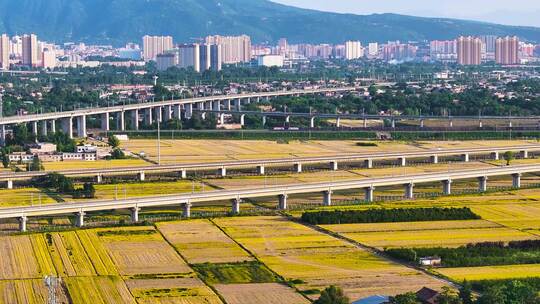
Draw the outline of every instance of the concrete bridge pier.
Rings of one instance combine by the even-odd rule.
[[[365,201],[368,202],[373,202],[374,200],[374,193],[375,187],[371,186],[366,188],[365,189]]]
[[[131,213],[131,219],[132,223],[138,223],[139,221],[139,213],[140,209],[139,207],[135,207],[130,209]]]
[[[430,162],[434,164],[438,164],[439,161],[438,156],[439,155],[432,155],[430,158]]]
[[[135,130],[139,130],[139,110],[137,109],[133,110],[132,109],[130,116],[131,114],[131,127]]]
[[[184,117],[186,119],[191,119],[193,115],[193,104],[185,104],[185,108]]]
[[[154,118],[156,122],[163,122],[162,109],[162,107],[155,107],[154,110]]]
[[[364,167],[369,169],[373,168],[373,160],[371,159],[367,159],[365,160],[364,161]]]
[[[424,120],[420,120],[420,128],[424,128],[425,125]]]
[[[285,118],[285,123],[290,124],[290,115],[287,115]]]
[[[103,176],[102,174],[98,174],[97,176],[96,174],[96,183],[100,184],[101,183],[103,182]]]
[[[56,132],[56,119],[55,121],[54,119],[50,121],[50,130],[52,134],[55,134]]]
[[[414,199],[414,185],[413,183],[409,183],[404,185],[405,189],[405,198],[408,199]]]
[[[240,124],[242,127],[245,126],[245,114],[242,114],[240,117]]]
[[[232,100],[228,99],[226,100],[225,101],[225,110],[227,111],[231,111],[231,101]]]
[[[330,164],[330,170],[335,171],[339,170],[338,169],[338,162],[336,161],[331,161]]]
[[[68,138],[73,138],[73,118],[71,117],[67,118],[65,118],[61,120],[61,125],[63,133],[64,133],[70,137]]]
[[[202,112],[204,113],[201,113],[201,118],[202,120],[206,120],[207,113],[206,112]]]
[[[451,119],[449,122],[449,128],[453,128],[453,122]]]
[[[521,188],[521,179],[522,175],[521,173],[517,173],[512,175],[513,180],[512,181],[512,187],[515,188]]]
[[[262,118],[262,125],[264,128],[267,122],[267,118],[268,117],[264,116]]]
[[[499,160],[499,152],[492,152],[490,155],[491,159],[495,160]]]
[[[260,175],[265,175],[265,166],[263,165],[258,165],[257,168],[257,173]]]
[[[341,127],[341,119],[342,118],[338,117],[336,119],[336,127],[339,128]]]
[[[75,214],[75,223],[76,227],[80,228],[84,226],[84,220],[85,212],[81,211]]]
[[[153,124],[153,112],[152,108],[147,108],[145,109],[144,110],[144,115],[143,120],[144,124],[148,126]]]
[[[282,194],[278,196],[279,201],[278,205],[278,209],[281,210],[287,210],[287,201],[288,195],[286,194]]]
[[[396,122],[393,118],[391,121],[391,128],[394,129],[396,128]]]
[[[479,121],[479,127],[480,129],[483,128],[483,122],[481,121]]]
[[[235,214],[240,214],[240,207],[241,199],[237,198],[232,200],[232,213]]]
[[[181,118],[181,105],[179,104],[177,104],[172,106],[173,118],[176,119],[180,120]]]
[[[367,120],[365,117],[363,120],[363,128],[367,128],[368,127]]]
[[[41,135],[43,136],[47,136],[48,132],[48,128],[47,124],[48,124],[47,120],[43,120],[45,121],[42,121],[41,128]]]
[[[13,181],[14,180],[8,179],[6,183],[7,183],[7,189],[13,189]]]
[[[27,230],[27,217],[25,216],[23,216],[18,218],[19,222],[19,231],[22,232],[26,232]]]
[[[310,120],[310,128],[313,129],[315,128],[315,117],[311,117]]]
[[[451,190],[452,180],[444,180],[442,181],[443,185],[443,194],[446,195],[451,195],[452,191]]]
[[[145,173],[144,171],[140,171],[138,174],[138,177],[139,181],[145,181]]]
[[[0,131],[1,135],[0,133],[0,140],[2,145],[5,145],[6,137],[6,130],[5,125],[2,125]]]
[[[219,116],[219,123],[220,125],[224,125],[225,121],[225,115],[222,113],[220,113]]]
[[[191,216],[191,208],[192,204],[188,202],[183,204],[182,205],[182,216],[185,218],[190,218]]]
[[[222,167],[218,169],[218,175],[221,177],[226,177],[227,175],[227,169],[224,167]]]
[[[406,165],[406,158],[404,157],[400,157],[399,159],[398,157],[398,161],[400,165],[400,166],[405,167]]]
[[[172,105],[166,105],[165,107],[164,105],[165,119],[167,121],[172,120],[173,116],[172,118]]]
[[[462,154],[461,156],[461,160],[464,162],[469,162],[470,159],[469,154]]]
[[[520,152],[521,156],[523,159],[527,159],[529,156],[528,150],[524,150]]]
[[[487,176],[483,176],[478,178],[479,186],[479,192],[486,192],[487,190],[487,184],[488,178]]]
[[[32,124],[32,131],[33,135],[37,136],[38,134],[38,123],[37,121],[33,121]]]
[[[212,104],[212,109],[215,111],[220,111],[221,109],[221,103],[218,99],[217,101],[213,101]]]
[[[82,138],[86,138],[87,137],[86,122],[86,115],[82,115],[82,116],[77,117],[77,136]]]
[[[239,98],[235,100],[235,106],[237,111],[240,112],[242,110],[241,99]]]
[[[186,179],[187,177],[187,170],[181,170],[180,173],[180,178],[182,179]]]
[[[110,124],[109,113],[103,113],[100,118],[101,124],[101,130],[104,131],[109,131],[110,129]]]
[[[122,111],[117,113],[117,130],[124,131],[125,131],[125,115],[124,111]]]
[[[294,172],[297,173],[302,173],[302,163],[295,163],[294,166]]]
[[[323,205],[326,206],[331,206],[332,204],[332,193],[334,193],[330,190],[323,192]]]

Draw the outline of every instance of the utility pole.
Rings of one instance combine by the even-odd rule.
[[[157,119],[157,143],[158,161],[158,166],[162,165],[161,164],[161,159],[160,142],[160,121],[161,120]]]

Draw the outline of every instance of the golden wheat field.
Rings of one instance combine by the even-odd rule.
[[[126,280],[126,284],[133,296],[139,304],[222,304],[221,299],[208,287],[199,279],[194,277],[186,277],[184,278],[171,278],[149,279],[134,279]]]
[[[190,221],[170,222],[157,224],[158,229],[164,236],[182,255],[190,264],[209,263],[220,263],[249,261],[254,259],[238,245],[208,220],[192,220]]]
[[[228,304],[307,304],[311,302],[290,288],[284,285],[276,283],[260,283],[258,284],[229,284],[225,285],[221,284],[215,286],[216,290],[224,297]]]
[[[493,266],[474,267],[452,268],[444,268],[436,269],[436,271],[447,277],[459,282],[466,280],[470,281],[481,280],[513,279],[535,277],[540,277],[540,264],[529,264],[527,265],[515,265]]]
[[[384,260],[364,250],[281,217],[239,217],[215,219],[216,224],[224,229],[224,231],[254,254],[271,269],[287,279],[299,279],[305,283],[297,285],[301,290],[314,289],[323,289],[330,284],[335,284],[344,288],[345,292],[353,298],[376,293],[393,294],[408,290],[414,290],[424,286],[440,287],[442,283],[416,271]]]

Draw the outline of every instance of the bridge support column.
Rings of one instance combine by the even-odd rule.
[[[265,127],[267,122],[267,117],[266,116],[262,116],[262,126]]]
[[[398,161],[400,165],[400,166],[405,167],[406,165],[406,158],[404,157],[400,157],[399,159],[398,157]]]
[[[225,110],[230,111],[231,111],[231,101],[232,100],[228,99],[226,100],[225,101]]]
[[[513,174],[512,177],[513,178],[512,185],[513,188],[521,188],[521,180],[522,174],[520,173],[515,173],[517,174]]]
[[[191,216],[191,208],[192,204],[188,202],[189,203],[186,203],[182,204],[182,216],[185,218],[190,218]]]
[[[50,121],[50,130],[52,134],[55,134],[56,132],[56,119],[55,121],[54,119]]]
[[[486,192],[487,190],[487,185],[488,177],[486,176],[481,176],[483,177],[478,177],[479,187],[479,192]]]
[[[452,180],[444,180],[442,181],[443,185],[443,194],[446,195],[451,195],[452,191],[451,190]]]
[[[48,129],[47,122],[45,119],[43,122],[42,120],[41,131],[41,135],[43,136],[47,136],[48,132]]]
[[[143,118],[144,124],[148,126],[153,124],[153,109],[151,108],[148,108],[144,109],[144,120]]]
[[[470,159],[469,154],[462,154],[461,156],[461,160],[464,162],[469,162]]]
[[[85,212],[81,211],[81,212],[76,213],[75,222],[76,227],[80,228],[84,226],[84,220]]]
[[[185,109],[184,118],[187,119],[191,119],[193,115],[193,104],[185,104]]]
[[[241,101],[240,97],[239,100],[238,98],[235,102],[236,111],[240,112],[242,108]]]
[[[425,126],[424,120],[420,120],[420,128],[424,128]]]
[[[260,175],[265,175],[265,166],[263,165],[258,165],[257,168],[257,173]]]
[[[483,128],[483,122],[481,121],[479,121],[479,127],[480,129]]]
[[[521,156],[523,159],[527,159],[529,156],[528,150],[524,150],[520,152]]]
[[[201,113],[201,118],[202,120],[206,120],[207,113],[206,112],[202,112],[204,113]]]
[[[13,189],[13,181],[14,180],[8,179],[6,183],[7,183],[7,189]]]
[[[134,223],[138,223],[139,221],[139,214],[140,208],[136,207],[132,208],[131,209],[131,221]]]
[[[287,201],[288,195],[286,194],[281,194],[283,195],[279,195],[278,200],[279,198],[278,209],[281,210],[287,210]]]
[[[430,162],[434,164],[438,164],[439,160],[438,155],[432,155],[430,158]]]
[[[218,99],[218,101],[213,101],[212,104],[212,109],[215,111],[220,111],[221,109],[221,103]]]
[[[222,113],[220,113],[219,116],[219,123],[220,125],[224,125],[225,123],[225,115]]]
[[[339,170],[338,169],[338,162],[336,161],[331,161],[330,164],[330,170],[335,171]]]
[[[332,193],[334,193],[330,190],[323,192],[323,205],[326,206],[331,206],[332,204]]]
[[[288,114],[285,118],[285,123],[289,124],[290,122],[290,117]]]
[[[167,121],[172,120],[172,106],[170,105],[166,105],[165,107],[164,105],[165,120]]]
[[[37,136],[38,134],[38,123],[37,121],[33,121],[32,124],[32,131],[33,135]]]
[[[179,104],[177,104],[172,106],[173,116],[173,118],[180,120],[181,120],[181,105]]]
[[[365,117],[363,120],[363,127],[364,129],[368,127],[367,119]]]
[[[125,112],[123,111],[117,113],[117,130],[124,131],[125,131]]]
[[[339,128],[341,127],[341,119],[342,118],[338,117],[336,119],[336,127]]]
[[[494,160],[499,160],[499,152],[492,152],[490,155],[490,157]]]
[[[159,107],[155,107],[154,110],[154,118],[156,122],[160,122],[160,124],[163,120],[162,112],[162,108],[161,106]]]
[[[221,177],[226,177],[227,175],[227,169],[224,167],[222,167],[218,169],[218,175]]]
[[[140,171],[138,174],[138,177],[139,181],[145,181],[145,173],[144,171]]]
[[[101,115],[101,119],[100,117],[101,123],[101,130],[106,131],[106,132],[110,130],[110,124],[109,113],[104,113],[102,114]]]
[[[186,179],[187,177],[187,170],[181,170],[180,173],[180,178],[182,179]]]
[[[365,189],[365,201],[368,202],[373,202],[374,200],[374,193],[375,187],[371,186],[366,188]]]
[[[5,145],[6,139],[6,130],[5,125],[2,125],[0,131],[1,132],[0,136],[0,140],[2,145]]]
[[[73,138],[73,121],[72,117],[68,117],[70,118],[65,118],[61,120],[62,129],[63,133],[64,133],[70,137],[68,138]]]
[[[294,166],[294,172],[298,173],[302,173],[302,163],[295,163]]]
[[[245,114],[241,114],[240,119],[240,124],[242,127],[245,126]]]
[[[394,119],[392,119],[391,122],[391,128],[394,129],[396,128],[396,123]]]
[[[135,109],[131,111],[131,127],[135,130],[139,130],[139,110],[137,109]]]
[[[451,119],[449,122],[449,127],[452,128],[453,128],[453,122]]]
[[[86,124],[86,115],[82,115],[82,116],[77,117],[77,133],[78,137],[86,138],[87,137]]]
[[[101,183],[103,182],[103,176],[102,174],[98,174],[97,176],[96,174],[96,183],[100,184]]]
[[[21,216],[23,217],[19,217],[19,231],[22,232],[27,232],[27,217],[25,216]]]
[[[310,120],[310,128],[313,129],[315,128],[315,117],[311,117]]]
[[[232,214],[236,214],[234,215],[240,214],[240,207],[241,199],[237,198],[232,200]]]
[[[414,185],[413,183],[409,183],[404,185],[405,189],[405,198],[408,199],[414,199]]]
[[[371,159],[366,159],[365,161],[364,159],[364,164],[365,168],[371,169],[372,167],[373,169],[373,160]]]

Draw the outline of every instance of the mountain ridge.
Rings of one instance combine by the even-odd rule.
[[[12,35],[33,32],[39,35],[41,39],[57,42],[77,41],[118,45],[128,42],[140,42],[142,35],[171,35],[178,41],[188,42],[193,38],[197,38],[212,34],[235,35],[244,33],[251,36],[255,42],[274,42],[281,37],[285,37],[294,43],[340,43],[349,39],[384,42],[390,40],[411,41],[441,39],[451,39],[463,34],[467,35],[472,34],[517,35],[528,41],[540,42],[540,28],[502,25],[483,22],[454,19],[418,17],[394,14],[381,14],[363,15],[332,13],[293,7],[264,0],[0,0],[0,32],[6,32]]]

